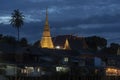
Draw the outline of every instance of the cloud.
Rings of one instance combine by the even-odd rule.
[[[0,16],[0,23],[3,24],[9,24],[10,18],[9,16]]]
[[[32,22],[40,22],[42,21],[38,18],[34,18],[34,17],[30,15],[26,15],[25,18],[25,22],[29,23]]]
[[[41,20],[37,18],[35,18],[30,15],[26,15],[24,21],[25,23],[36,22],[41,22]],[[0,23],[3,24],[10,24],[10,21],[11,17],[9,16],[0,16]]]

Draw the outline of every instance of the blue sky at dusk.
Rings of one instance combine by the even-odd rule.
[[[120,43],[120,0],[0,0],[0,34],[15,36],[16,38],[17,34],[17,30],[13,28],[12,27],[9,23],[10,17],[14,9],[19,9],[25,16],[25,22],[23,26],[20,30],[20,37],[26,37],[30,42],[34,42],[41,38],[45,21],[45,11],[48,6],[49,20],[49,22],[51,30],[51,35],[54,36],[65,34],[71,34],[79,36],[92,36],[94,35],[106,38],[107,39],[109,43],[115,42],[116,43]]]

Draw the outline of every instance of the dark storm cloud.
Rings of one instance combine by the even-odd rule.
[[[9,21],[11,13],[14,9],[19,9],[24,13],[25,17],[25,24],[21,29],[21,33],[20,31],[21,37],[27,37],[31,43],[37,40],[41,37],[45,19],[45,10],[48,6],[49,16],[49,21],[51,29],[51,34],[54,36],[60,34],[73,34],[86,36],[95,35],[101,36],[107,38],[110,42],[115,41],[120,43],[120,39],[118,35],[120,35],[120,0],[76,0],[78,1],[70,0],[9,0],[11,1],[5,0],[0,0],[0,33],[11,35],[14,35],[15,37],[16,30],[9,25]]]
[[[119,38],[120,38],[118,34],[120,34],[120,17],[117,13],[117,15],[113,15],[109,16],[111,15],[94,16],[91,17],[86,19],[75,19],[64,21],[58,22],[54,22],[52,23],[51,21],[51,24],[54,30],[55,30],[54,33],[55,34],[69,34],[85,36],[89,36],[96,35],[107,38],[109,42],[113,42],[114,39],[114,42],[116,38],[116,42],[120,42]],[[60,31],[57,31],[58,30]]]

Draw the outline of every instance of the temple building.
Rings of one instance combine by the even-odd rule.
[[[79,37],[71,35],[59,35],[57,36],[52,38],[54,45],[55,49],[59,49],[68,50],[84,50],[88,49],[88,46],[84,38],[85,37]]]
[[[83,37],[79,37],[70,35],[60,35],[53,38],[51,37],[49,24],[48,21],[48,12],[46,9],[46,19],[43,33],[42,37],[40,41],[40,45],[38,45],[42,48],[55,49],[71,50],[78,50],[87,49],[88,47],[86,42],[84,38]]]
[[[48,21],[48,11],[46,9],[46,20],[43,33],[42,38],[40,42],[40,46],[41,48],[45,48],[54,49],[53,43],[51,38],[50,29]]]
[[[64,47],[64,49],[69,50],[71,49],[69,44],[68,39],[66,39]]]

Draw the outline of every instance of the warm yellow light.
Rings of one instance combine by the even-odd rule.
[[[68,39],[66,39],[64,47],[65,50],[70,50],[71,49],[69,44]]]
[[[45,48],[54,49],[54,47],[51,36],[50,32],[50,28],[48,22],[48,15],[46,15],[46,20],[45,24],[42,38],[40,42],[40,46],[41,48]],[[46,12],[47,14],[47,11]]]
[[[107,68],[106,71],[106,75],[113,76],[113,75],[116,76],[118,75],[118,69],[114,68]]]

